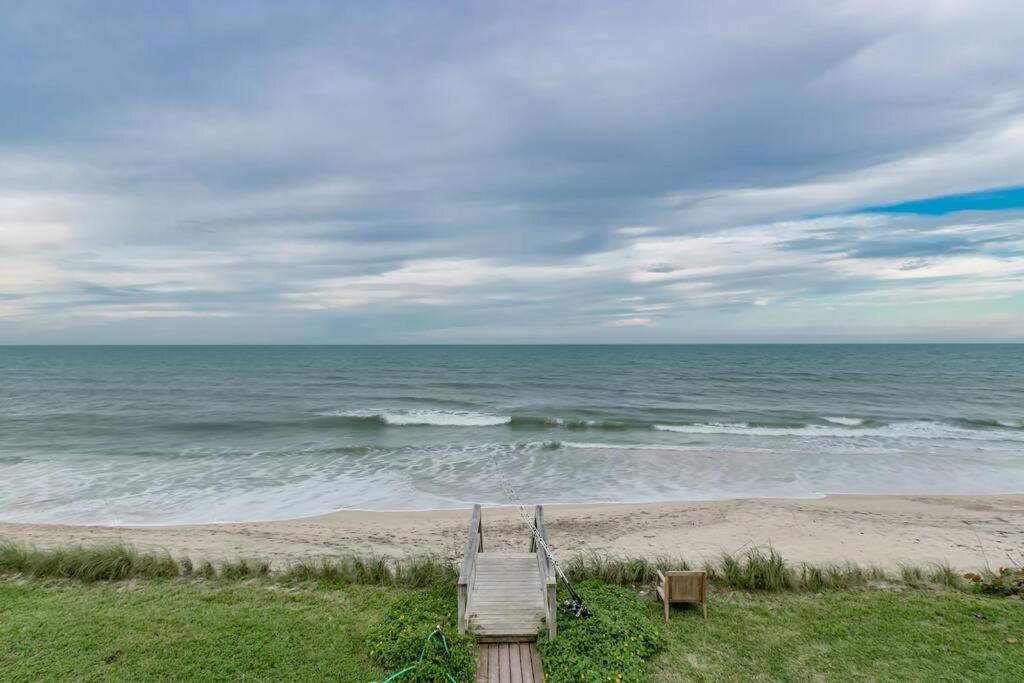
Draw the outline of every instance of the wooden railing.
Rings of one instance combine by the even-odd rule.
[[[548,536],[544,521],[543,508],[540,504],[535,509],[534,524],[537,534],[531,536],[530,551],[536,553],[542,589],[544,596],[546,623],[548,627],[549,639],[554,640],[557,633],[557,579],[554,567],[548,554],[537,540],[537,536],[543,539],[544,543],[549,545]]]
[[[537,540],[538,536],[548,544],[548,537],[545,525],[542,505],[536,505],[533,523],[537,533],[531,535],[529,549],[531,553],[535,553],[540,581],[539,589],[543,592],[544,610],[550,639],[554,641],[557,631],[557,578],[554,566],[541,544]],[[458,629],[461,634],[468,630],[471,592],[476,574],[478,553],[483,552],[483,537],[481,505],[474,505],[471,517],[465,551],[458,579]]]
[[[464,634],[468,627],[468,606],[469,590],[475,574],[477,554],[483,550],[483,539],[481,507],[478,503],[473,507],[463,562],[460,571],[458,582],[458,629],[460,634]]]

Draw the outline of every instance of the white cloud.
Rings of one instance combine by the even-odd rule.
[[[681,333],[767,335],[814,326],[812,310],[853,311],[863,324],[893,298],[926,308],[940,302],[979,301],[1009,311],[1020,304],[1024,234],[1019,212],[944,218],[868,214],[807,216],[1024,183],[1024,51],[1020,50],[1021,3],[887,2],[852,0],[843,3],[749,5],[738,22],[734,6],[710,3],[668,3],[638,11],[619,3],[495,6],[442,19],[426,4],[355,13],[332,4],[284,12],[254,4],[245,11],[196,12],[187,53],[164,54],[162,18],[143,10],[123,23],[70,6],[52,13],[27,2],[0,27],[0,41],[18,46],[6,97],[11,115],[0,146],[0,338],[46,338],[48,326],[88,325],[139,333],[131,319],[167,318],[183,332],[232,334],[234,322],[257,320],[291,340],[358,341],[380,329],[403,338],[544,339],[584,338],[679,339]],[[135,59],[112,59],[110,45],[123,46]]]
[[[75,307],[70,311],[72,315],[85,318],[114,319],[193,318],[229,318],[238,316],[238,312],[210,310],[191,310],[172,305],[163,306],[154,304],[146,305],[112,305]]]
[[[654,321],[650,318],[644,317],[633,317],[629,318],[621,318],[609,322],[609,325],[613,327],[645,327],[653,325]]]
[[[727,225],[797,214],[806,214],[854,209],[865,206],[890,204],[920,198],[979,191],[997,187],[1024,185],[1024,117],[1001,120],[963,140],[959,140],[909,156],[805,183],[775,187],[747,187],[706,194],[702,197],[669,196],[668,203],[679,207],[678,219],[692,225]]]

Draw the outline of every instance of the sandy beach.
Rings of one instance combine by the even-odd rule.
[[[653,557],[671,555],[698,560],[751,547],[773,545],[789,560],[824,563],[848,560],[893,567],[901,563],[947,562],[960,569],[1005,564],[1009,552],[1018,558],[1024,546],[1024,495],[990,496],[834,496],[810,500],[749,499],[705,502],[563,505],[545,507],[552,546],[563,557],[590,552]],[[179,526],[117,527],[0,523],[0,538],[44,547],[60,545],[126,543],[145,550],[163,550],[199,558],[267,557],[278,567],[294,559],[349,554],[381,554],[398,557],[435,553],[453,559],[460,558],[469,514],[465,509],[412,512],[348,511],[284,521]],[[526,531],[514,508],[486,508],[484,512],[485,548],[513,548],[526,545]]]

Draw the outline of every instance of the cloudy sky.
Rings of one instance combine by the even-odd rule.
[[[1024,340],[1024,2],[435,2],[60,2],[0,0],[0,343],[598,342]]]

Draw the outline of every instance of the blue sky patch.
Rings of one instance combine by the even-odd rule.
[[[881,206],[871,207],[859,211],[856,213],[904,213],[926,215],[943,215],[965,211],[987,211],[1024,209],[1024,187],[1010,187],[971,193],[940,196]]]

